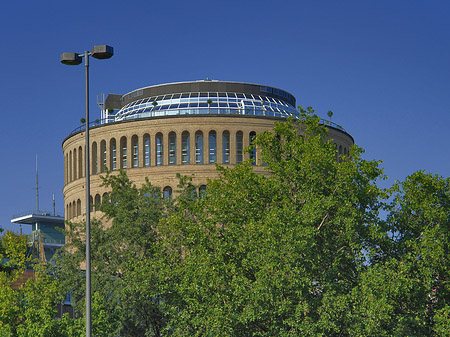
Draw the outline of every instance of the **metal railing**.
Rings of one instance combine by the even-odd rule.
[[[29,211],[24,211],[20,213],[17,213],[13,215],[13,219],[15,218],[19,218],[24,216],[31,215],[47,216],[56,217],[63,217],[63,216],[56,214],[54,216],[52,212],[42,211],[31,210]]]
[[[89,123],[89,128],[91,128],[112,123],[135,119],[161,117],[184,115],[240,115],[255,116],[278,117],[285,118],[292,116],[297,119],[300,118],[300,114],[295,114],[289,115],[285,113],[276,112],[259,109],[247,109],[217,108],[198,108],[194,109],[179,109],[173,110],[169,109],[156,111],[148,111],[140,113],[136,113],[124,116],[116,116],[103,119],[98,119]],[[330,121],[321,118],[320,124],[327,126],[330,126],[345,132],[347,131],[340,125]],[[69,137],[74,134],[81,132],[85,130],[85,125],[83,124],[69,132]]]

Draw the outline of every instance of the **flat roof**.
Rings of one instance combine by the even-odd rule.
[[[58,216],[38,214],[29,214],[11,219],[11,223],[22,224],[34,225],[35,223],[40,222],[59,224],[64,225],[64,217]]]
[[[193,81],[177,82],[153,85],[136,89],[123,95],[119,98],[117,94],[110,94],[107,98],[105,104],[105,108],[120,108],[133,101],[153,96],[190,92],[225,92],[248,93],[272,97],[280,99],[290,104],[295,107],[296,103],[295,96],[284,90],[271,86],[251,83],[227,81],[209,80],[199,80]]]

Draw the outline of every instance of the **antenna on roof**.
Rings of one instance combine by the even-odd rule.
[[[53,192],[53,216],[56,216],[55,207],[55,196]]]
[[[36,213],[39,214],[39,193],[38,176],[38,157],[36,154],[36,204],[37,208],[36,209]]]

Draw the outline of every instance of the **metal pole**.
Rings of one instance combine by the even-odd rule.
[[[38,157],[36,154],[36,206],[37,206],[36,210],[36,214],[39,214],[39,192],[38,175]]]
[[[91,337],[91,262],[90,231],[90,188],[89,149],[89,51],[85,51],[84,55],[85,63],[85,86],[86,90],[85,95],[85,108],[86,112],[85,123],[85,172],[86,181],[85,179],[86,199],[86,337]]]

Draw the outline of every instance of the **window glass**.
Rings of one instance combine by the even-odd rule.
[[[113,170],[117,170],[117,158],[116,147],[116,143],[115,139],[112,139],[111,142],[111,147],[110,145],[111,151],[111,169]]]
[[[100,206],[101,202],[100,199],[100,195],[98,194],[95,195],[94,205],[95,209],[94,207],[95,211],[96,211],[100,210]]]
[[[162,166],[163,164],[163,143],[162,134],[160,133],[159,132],[156,136],[156,166]]]
[[[93,174],[97,174],[98,172],[98,166],[97,149],[97,143],[95,142],[93,142],[92,147],[92,172]]]
[[[126,169],[127,167],[127,141],[126,137],[122,137],[121,140],[120,144],[121,146],[121,168]]]
[[[164,187],[163,191],[163,195],[164,199],[172,200],[172,188],[169,186],[165,186],[167,187]]]
[[[182,134],[182,163],[183,165],[190,164],[190,137],[189,132],[185,131]]]
[[[132,152],[133,158],[132,167],[135,168],[136,168],[139,166],[139,162],[138,157],[139,159],[138,148],[138,140],[137,136],[133,136],[132,139],[132,148],[133,154]]]
[[[209,134],[209,163],[212,164],[216,162],[217,160],[216,136],[216,132],[214,131],[210,131]]]
[[[243,135],[242,131],[238,131],[236,134],[236,162],[237,164],[242,162],[243,160]]]
[[[197,131],[195,135],[195,164],[203,164],[203,134],[201,131]]]
[[[147,133],[145,136],[144,134],[144,165],[145,167],[149,167],[150,165],[150,137]]]
[[[223,147],[222,151],[223,159],[222,157],[223,163],[224,164],[229,164],[230,162],[230,135],[229,131],[224,131],[223,134],[222,139],[222,143]]]
[[[169,135],[169,150],[168,148],[169,156],[169,165],[176,165],[176,136],[175,132],[170,132]]]

